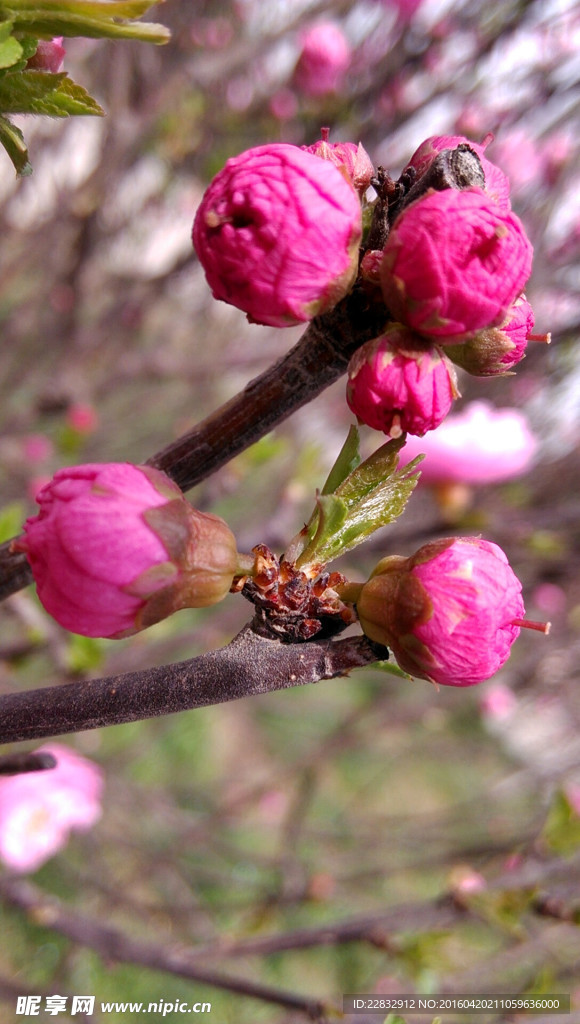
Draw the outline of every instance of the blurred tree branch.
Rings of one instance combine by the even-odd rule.
[[[334,1019],[338,1014],[336,1007],[322,1001],[241,978],[232,977],[215,970],[195,965],[188,949],[173,948],[169,945],[148,943],[137,940],[110,925],[68,909],[54,897],[47,897],[36,885],[16,879],[2,879],[0,883],[0,892],[7,903],[26,912],[36,924],[40,923],[77,943],[91,948],[108,963],[112,961],[135,964],[207,985],[241,996],[253,998],[304,1013],[310,1020],[325,1021],[330,1014]]]

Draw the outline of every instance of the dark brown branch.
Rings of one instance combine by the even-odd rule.
[[[387,315],[383,306],[369,307],[364,294],[355,288],[333,311],[312,321],[300,340],[288,354],[248,384],[245,389],[182,437],[147,460],[149,464],[165,471],[185,492],[268,433],[271,429],[314,398],[343,374],[354,351],[366,341],[380,333]],[[32,582],[32,575],[25,555],[11,552],[10,541],[0,545],[0,601]]]
[[[184,662],[133,673],[6,695],[1,698],[0,743],[35,739],[150,718],[346,675],[354,668],[368,665],[385,655],[362,636],[332,642],[328,640],[290,645],[260,637],[248,625],[227,646]]]
[[[172,948],[168,945],[154,944],[136,940],[110,925],[69,910],[55,898],[46,896],[40,889],[30,883],[14,879],[0,880],[0,893],[7,902],[30,914],[38,925],[40,921],[46,926],[74,941],[94,950],[108,963],[112,961],[135,964],[231,992],[237,995],[249,997],[301,1012],[312,1020],[323,1021],[330,1015],[336,1018],[336,1008],[324,1002],[241,978],[232,977],[210,968],[200,967],[191,959],[189,950]]]

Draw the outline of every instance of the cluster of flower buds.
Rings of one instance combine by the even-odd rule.
[[[531,272],[532,248],[520,221],[510,208],[508,177],[484,155],[485,146],[458,136],[434,136],[421,143],[391,191],[386,222],[378,245],[374,228],[363,238],[361,207],[370,184],[377,184],[373,164],[360,143],[330,143],[325,128],[319,141],[307,147],[280,144],[255,147],[228,161],[206,191],[194,220],[193,241],[214,296],[241,308],[252,322],[280,327],[294,325],[331,310],[352,287],[358,272],[362,287],[383,306],[387,330],[356,353],[349,368],[348,404],[359,420],[394,437],[404,432],[421,436],[438,426],[459,394],[452,362],[474,375],[484,377],[507,373],[523,358],[528,339],[550,340],[548,335],[531,335],[535,317],[522,291]]]
[[[483,377],[508,373],[524,356],[527,341],[534,336],[547,341],[550,337],[531,335],[535,317],[522,291],[531,272],[532,248],[520,221],[510,208],[509,183],[504,173],[484,156],[484,146],[457,136],[439,136],[426,139],[411,158],[400,179],[411,183],[406,203],[397,211],[382,250],[367,250],[360,268],[366,285],[378,291],[391,316],[405,327],[402,350],[421,352],[422,371],[411,371],[406,360],[377,360],[377,351],[392,347],[388,334],[377,342],[369,342],[355,355],[349,368],[348,403],[361,421],[377,428],[376,394],[384,394],[384,432],[394,437],[401,429],[420,436],[439,425],[448,410],[440,412],[448,385],[440,363],[443,357],[449,374],[449,359],[473,375]],[[471,175],[466,187],[453,187],[433,177],[434,162],[447,151],[458,155],[458,180],[461,184],[461,159],[470,167]],[[433,352],[431,376],[435,410],[426,407],[424,417],[408,414],[410,376],[421,381],[416,405],[427,388],[425,350]]]
[[[219,517],[193,509],[179,488],[164,473],[150,467],[114,463],[81,465],[60,470],[36,496],[41,512],[25,521],[24,535],[14,543],[14,548],[25,552],[31,566],[41,604],[64,628],[86,636],[116,638],[131,635],[186,607],[204,607],[221,601],[229,591],[238,568],[239,559],[235,539],[226,523]]]
[[[520,583],[510,566],[504,552],[495,544],[476,537],[446,538],[426,544],[411,557],[389,556],[378,563],[370,579],[363,586],[350,583],[337,588],[343,599],[354,600],[363,631],[371,640],[391,648],[400,666],[412,675],[443,685],[466,686],[478,683],[491,677],[507,661],[511,646],[523,626],[547,632],[547,625],[526,621]]]
[[[453,361],[476,376],[505,373],[522,358],[533,324],[533,313],[522,292],[531,270],[532,248],[521,223],[511,211],[507,178],[484,156],[484,147],[460,137],[432,137],[419,147],[397,183],[377,176],[363,146],[347,143],[331,144],[324,129],[320,141],[307,148],[282,143],[257,147],[229,160],[207,189],[195,217],[192,240],[215,297],[241,308],[252,322],[280,327],[295,325],[329,311],[351,290],[357,277],[369,302],[383,304],[384,333],[359,348],[349,365],[348,402],[361,421],[394,437],[407,433],[421,437],[444,421],[458,393]],[[90,636],[117,637],[130,635],[185,607],[201,607],[217,603],[242,579],[256,571],[255,559],[238,554],[235,539],[223,519],[194,510],[167,475],[144,465],[104,464],[62,469],[37,495],[40,513],[28,520],[14,548],[26,552],[45,608],[67,629]],[[337,585],[337,592],[356,612],[369,639],[391,647],[403,669],[436,682],[467,686],[489,677],[503,664],[525,619],[520,584],[499,547],[475,537],[429,543],[411,558],[384,558],[366,584]],[[363,209],[370,184],[380,190],[363,243]]]

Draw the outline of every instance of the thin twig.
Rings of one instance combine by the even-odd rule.
[[[37,926],[42,925],[82,945],[92,949],[108,963],[112,961],[135,964],[207,985],[242,996],[249,997],[301,1012],[311,1020],[322,1021],[331,1016],[341,1016],[340,1011],[329,1003],[242,978],[229,976],[212,969],[198,966],[192,960],[190,950],[136,940],[118,929],[97,920],[70,910],[54,897],[45,895],[39,888],[28,882],[11,878],[0,880],[0,893],[6,902],[30,914]]]
[[[466,917],[466,910],[455,901],[452,896],[445,895],[431,903],[418,903],[395,906],[375,913],[332,922],[313,928],[302,928],[273,935],[269,935],[237,941],[223,940],[196,948],[191,954],[197,959],[233,958],[270,955],[288,951],[338,945],[361,941],[385,949],[390,948],[393,934],[408,931],[414,933],[449,929]]]

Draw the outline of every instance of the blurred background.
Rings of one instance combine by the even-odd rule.
[[[108,114],[104,119],[21,119],[35,173],[18,181],[6,156],[0,153],[0,315],[3,337],[0,353],[0,541],[18,534],[40,484],[62,465],[94,461],[144,461],[233,395],[295,343],[302,332],[248,325],[242,312],[213,300],[191,247],[191,224],[204,188],[230,155],[268,141],[311,144],[328,125],[331,141],[359,141],[395,178],[427,135],[452,133],[479,141],[493,133],[486,155],[511,177],[513,205],[535,246],[534,274],[527,292],[540,334],[552,331],[552,345],[531,342],[516,375],[487,381],[461,376],[458,412],[484,401],[478,444],[466,438],[476,472],[419,484],[403,517],[335,566],[361,580],[383,554],[410,554],[429,539],[450,533],[480,533],[503,547],[522,582],[529,618],[552,621],[552,636],[522,633],[506,666],[494,679],[470,690],[444,689],[369,669],[343,679],[165,718],[65,738],[66,745],[103,768],[102,818],[36,871],[30,880],[85,922],[72,942],[59,921],[6,901],[0,907],[0,1023],[14,1021],[17,993],[96,995],[94,1020],[131,1021],[131,1011],[100,1013],[99,1001],[210,1000],[218,1024],[283,1024],[308,1019],[275,992],[337,1003],[349,992],[572,992],[580,1021],[580,696],[580,614],[578,484],[580,478],[579,205],[580,6],[565,0],[514,0],[483,6],[475,0],[316,2],[301,0],[169,0],[154,16],[173,30],[168,47],[74,39],[66,44],[65,70],[94,94]],[[304,521],[352,422],[341,381],[188,495],[195,505],[227,518],[243,551],[262,541],[279,553]],[[0,692],[137,670],[186,658],[227,643],[250,617],[251,608],[237,595],[214,609],[182,612],[129,641],[99,641],[69,635],[50,620],[29,588],[2,605]],[[146,942],[161,951],[188,949],[193,963],[239,979],[234,992],[133,963],[118,935]],[[515,471],[501,469],[523,432],[525,453]],[[518,411],[500,430],[484,425],[496,409]],[[99,951],[90,948],[90,922],[111,932]],[[363,448],[369,454],[384,438],[364,427]],[[269,987],[271,999],[243,993],[243,983]],[[479,459],[499,468],[481,482]]]

